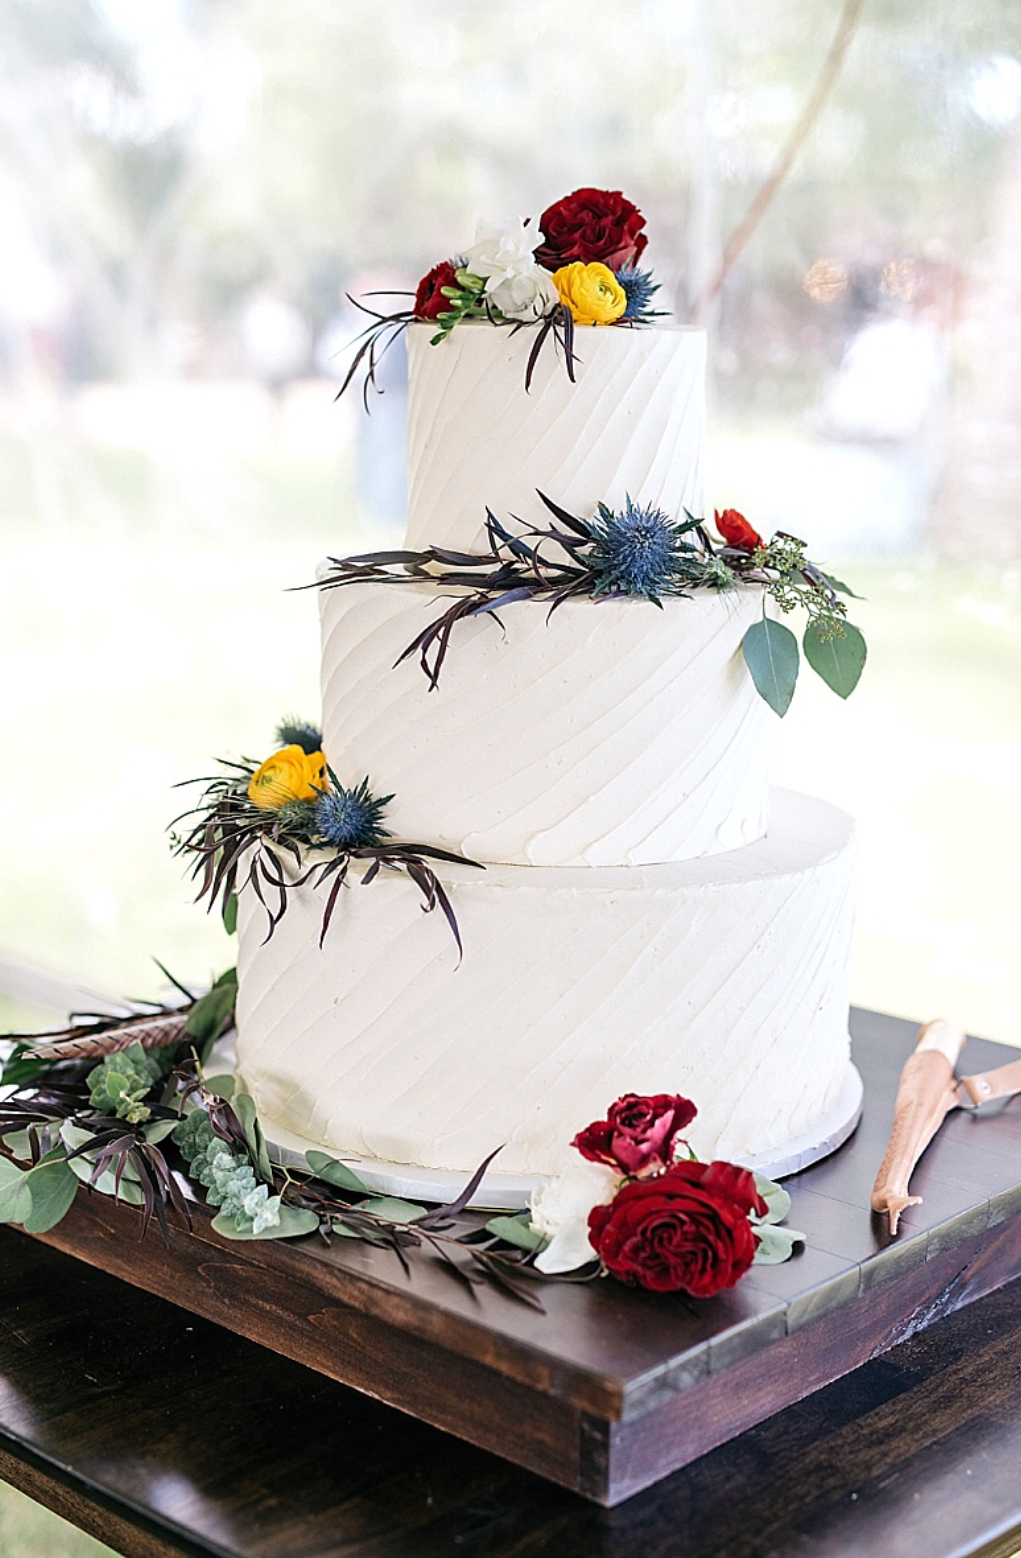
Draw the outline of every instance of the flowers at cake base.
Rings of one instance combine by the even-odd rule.
[[[725,1162],[688,1162],[674,1164],[650,1179],[625,1182],[609,1206],[595,1206],[589,1216],[589,1238],[606,1272],[619,1280],[661,1292],[680,1291],[704,1299],[735,1284],[753,1263],[758,1241],[751,1215],[763,1218],[768,1209],[749,1171]]]
[[[738,1165],[723,1161],[699,1162],[680,1133],[696,1118],[695,1104],[680,1095],[625,1095],[612,1104],[606,1115],[577,1134],[572,1144],[582,1157],[533,1193],[528,1216],[529,1231],[543,1240],[533,1257],[535,1268],[547,1275],[561,1275],[598,1260],[602,1274],[633,1286],[705,1299],[735,1285],[755,1262],[774,1263],[788,1258],[805,1237],[795,1230],[779,1227],[791,1200],[779,1185]]]

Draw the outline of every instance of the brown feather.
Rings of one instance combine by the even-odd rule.
[[[187,1013],[176,1015],[157,1013],[149,1017],[136,1018],[99,1033],[91,1033],[86,1029],[69,1029],[66,1036],[30,1048],[26,1053],[26,1058],[45,1060],[68,1060],[101,1057],[127,1049],[136,1043],[147,1049],[166,1047],[183,1041],[186,1036]]]

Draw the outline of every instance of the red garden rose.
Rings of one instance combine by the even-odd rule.
[[[626,1183],[610,1205],[593,1207],[588,1219],[590,1240],[607,1272],[619,1280],[659,1292],[682,1291],[696,1298],[707,1298],[735,1284],[751,1265],[759,1241],[748,1214],[766,1215],[767,1207],[757,1191],[752,1173],[731,1163],[682,1161],[654,1178]]]
[[[538,222],[544,241],[534,252],[536,261],[551,272],[575,261],[586,263],[603,262],[612,270],[636,263],[647,243],[647,237],[641,230],[646,222],[639,210],[618,191],[581,188],[547,208]]]
[[[722,513],[715,510],[715,523],[717,529],[728,545],[750,553],[765,544],[762,538],[740,512],[733,509],[725,509]]]
[[[414,313],[417,318],[425,320],[435,320],[440,313],[449,310],[450,300],[442,294],[441,288],[456,285],[455,267],[447,260],[433,267],[419,282],[415,298]]]
[[[697,1112],[695,1105],[681,1096],[664,1094],[648,1096],[626,1094],[609,1108],[606,1120],[594,1122],[575,1137],[572,1144],[585,1158],[619,1168],[624,1175],[638,1176],[666,1168],[672,1163],[675,1138],[694,1119]]]

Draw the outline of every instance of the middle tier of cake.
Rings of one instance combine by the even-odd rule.
[[[684,1093],[700,1108],[690,1139],[699,1156],[744,1159],[774,1153],[821,1124],[849,1075],[848,972],[853,914],[851,819],[820,801],[780,790],[774,794],[768,835],[751,845],[709,858],[641,868],[441,867],[465,944],[462,961],[440,911],[424,915],[419,894],[404,875],[383,873],[366,885],[350,879],[321,938],[326,891],[298,882],[288,891],[288,907],[267,940],[267,911],[250,885],[239,895],[238,1063],[270,1140],[276,1129],[333,1151],[469,1174],[500,1144],[499,1171],[548,1175],[565,1167],[572,1137],[622,1093]]]
[[[758,696],[740,650],[742,637],[763,610],[762,590],[747,586],[666,600],[662,609],[639,599],[566,602],[550,614],[548,602],[524,601],[456,624],[438,686],[432,690],[415,654],[395,665],[406,647],[453,599],[429,584],[355,583],[320,590],[323,636],[323,745],[331,767],[345,786],[367,777],[375,793],[393,793],[386,823],[395,837],[454,849],[482,862],[552,866],[616,866],[666,863],[731,851],[762,837],[767,825],[769,747],[775,716]]]

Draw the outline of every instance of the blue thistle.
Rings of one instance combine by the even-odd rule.
[[[641,270],[626,265],[616,272],[616,279],[624,291],[627,299],[627,305],[624,313],[621,317],[623,321],[647,323],[662,315],[663,311],[651,308],[652,297],[659,289],[659,284],[653,282],[651,272]]]
[[[378,799],[371,794],[367,777],[351,790],[340,785],[331,771],[331,786],[315,804],[316,818],[319,831],[326,843],[340,850],[381,845],[390,835],[382,825],[382,818],[385,807],[393,798],[392,794]]]
[[[594,599],[609,594],[636,596],[659,604],[659,595],[678,593],[681,579],[686,576],[693,548],[682,536],[692,526],[675,524],[659,508],[637,506],[628,495],[623,512],[615,512],[600,503],[596,516],[588,523],[596,545],[586,559],[597,575],[593,591]]]
[[[293,717],[288,717],[280,722],[276,732],[276,738],[280,746],[297,745],[309,756],[322,748],[322,733],[316,726]]]

